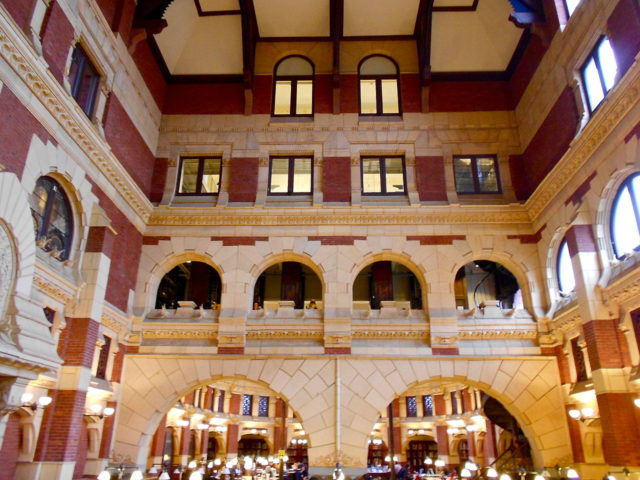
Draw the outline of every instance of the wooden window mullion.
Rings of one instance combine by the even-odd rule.
[[[385,194],[387,193],[386,188],[386,162],[384,157],[380,157],[379,160],[380,170],[381,192]]]
[[[204,172],[204,159],[199,157],[198,162],[198,170],[196,180],[196,193],[200,194],[202,191],[202,180]]]
[[[376,78],[376,107],[377,115],[381,115],[383,112],[382,88],[382,79],[380,78]]]
[[[636,177],[632,177],[627,183],[627,189],[629,193],[632,206],[634,213],[636,224],[636,228],[640,233],[640,206],[636,203],[635,190],[631,180]]]
[[[295,158],[290,157],[289,159],[288,176],[288,187],[287,192],[288,194],[292,194],[294,189],[294,185],[295,165]]]
[[[291,101],[290,108],[290,115],[296,115],[297,113],[297,107],[296,109],[297,101],[297,80],[292,79],[291,82],[291,94],[290,103]]]
[[[592,56],[594,60],[598,74],[604,96],[606,96],[608,92],[605,81],[602,67],[600,62],[599,49],[603,42],[602,39],[596,46],[593,52]]]

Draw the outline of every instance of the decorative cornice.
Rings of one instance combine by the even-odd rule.
[[[150,202],[112,152],[108,144],[100,135],[98,131],[81,109],[46,68],[46,64],[37,57],[34,50],[17,27],[4,8],[0,8],[0,55],[68,135],[79,147],[106,179],[114,190],[118,192],[143,223],[148,219],[152,206]],[[108,192],[112,189],[102,189]]]
[[[64,305],[69,304],[75,296],[77,289],[63,282],[49,271],[44,272],[40,268],[36,268],[33,280],[35,286],[44,294]]]
[[[640,294],[640,271],[636,268],[629,272],[629,274],[623,276],[601,290],[604,303],[607,304],[613,303],[624,304],[632,300],[640,302],[638,299]]]
[[[347,213],[348,209],[343,213],[324,213],[322,209],[295,211],[281,215],[268,213],[262,210],[247,214],[245,209],[227,209],[219,213],[203,215],[201,210],[182,208],[157,208],[149,219],[149,226],[256,226],[277,225],[282,226],[313,225],[422,225],[445,224],[530,224],[528,214],[522,209],[514,206],[493,208],[487,207],[480,209],[458,206],[457,208],[447,207],[440,209],[436,207],[424,207],[425,213],[420,213],[412,209],[412,213],[406,212],[386,213],[378,210],[363,212],[359,209],[358,213]]]
[[[126,317],[105,305],[103,309],[101,320],[102,324],[109,328],[115,332],[120,336],[124,336],[128,331],[128,322]]]
[[[567,332],[580,326],[581,321],[581,317],[577,307],[575,306],[565,311],[549,322],[549,326],[552,334],[560,333],[561,335]]]
[[[169,339],[195,339],[208,338],[215,339],[217,336],[217,325],[216,327],[200,328],[186,328],[182,329],[173,327],[165,329],[158,328],[152,329],[143,329],[143,337],[146,339],[160,339],[164,338]]]
[[[586,163],[627,114],[640,100],[640,62],[635,62],[620,83],[614,87],[592,118],[559,162],[545,178],[525,204],[532,220],[536,219],[554,199],[558,197],[559,192],[565,192],[568,185],[577,173],[581,172]]]
[[[520,330],[516,329],[490,330],[471,330],[465,331],[461,330],[458,335],[460,340],[470,340],[513,339],[536,339],[538,334],[536,330]]]

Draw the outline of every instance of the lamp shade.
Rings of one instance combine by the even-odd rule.
[[[110,480],[111,476],[109,472],[106,470],[104,470],[98,475],[97,480]]]
[[[131,474],[130,479],[131,480],[143,480],[143,474],[140,470],[136,470]]]
[[[499,480],[512,480],[509,474],[503,473],[504,474],[500,475]]]
[[[199,471],[196,471],[192,472],[190,476],[189,475],[189,480],[202,480],[202,475]]]
[[[191,460],[188,464],[188,468],[191,469],[192,469],[196,468],[197,464],[195,460]]]
[[[463,478],[469,478],[472,476],[471,471],[467,468],[463,468],[460,473],[460,476]]]
[[[497,478],[498,476],[498,472],[495,470],[496,469],[491,467],[487,469],[486,476],[489,478]]]
[[[159,477],[159,480],[170,480],[170,476],[167,471],[163,471]]]
[[[575,469],[571,468],[570,467],[567,471],[567,478],[574,480],[575,479],[579,479],[580,477],[578,473]]]
[[[424,463],[428,465],[432,465],[433,464],[433,460],[429,457],[426,457],[424,461]]]

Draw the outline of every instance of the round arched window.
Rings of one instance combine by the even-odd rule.
[[[314,68],[312,63],[304,57],[295,55],[283,59],[275,66],[274,98],[272,115],[277,116],[313,116],[313,82]]]
[[[626,255],[640,249],[640,173],[636,173],[626,179],[620,187],[614,200],[611,215],[611,236],[613,249],[616,256],[619,259]]]
[[[399,77],[398,68],[394,61],[385,56],[379,55],[374,55],[366,58],[362,61],[359,67],[359,77],[360,87],[359,91],[360,111],[360,115],[397,115],[401,113],[399,95]]]
[[[51,252],[52,256],[58,260],[63,261],[69,258],[73,231],[73,224],[72,213],[68,199],[59,183],[51,177],[44,176],[38,179],[34,190],[30,198],[30,204],[34,225],[37,246],[47,252]]]
[[[570,254],[566,238],[562,242],[558,251],[557,264],[557,278],[559,290],[561,294],[566,295],[570,294],[571,292],[575,290],[575,278]]]

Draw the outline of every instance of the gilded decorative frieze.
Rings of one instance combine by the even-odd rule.
[[[70,303],[74,297],[76,291],[71,290],[52,281],[52,278],[46,278],[42,276],[42,272],[37,269],[36,270],[33,280],[35,286],[44,294],[50,297],[64,305],[66,305]]]
[[[635,269],[628,275],[616,280],[612,284],[601,290],[603,300],[605,304],[615,303],[620,304],[624,304],[630,301],[637,299],[640,294],[640,270]]]
[[[216,338],[217,334],[216,329],[210,328],[192,328],[178,329],[175,328],[171,329],[145,329],[142,336],[146,339],[160,339],[164,338],[169,339],[189,339]],[[219,338],[227,338],[227,336]]]
[[[459,340],[475,340],[508,339],[535,339],[537,336],[537,331],[533,330],[524,330],[510,329],[506,330],[477,330],[459,331]]]

